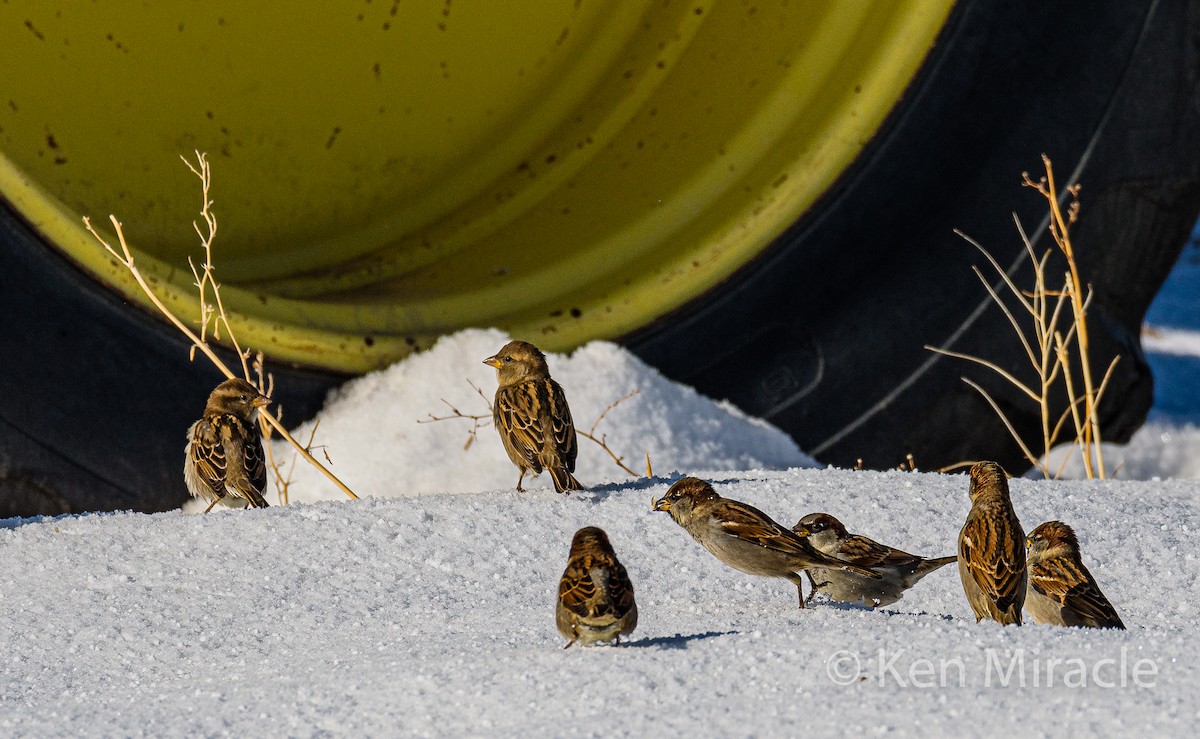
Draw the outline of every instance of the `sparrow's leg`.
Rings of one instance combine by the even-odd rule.
[[[819,587],[812,575],[810,571],[806,570],[804,572],[808,579],[811,586],[811,592],[810,590],[809,600],[812,600],[815,596]]]
[[[564,650],[568,648],[574,644],[576,640],[572,638],[563,648]]]
[[[803,579],[798,574],[792,573],[788,573],[787,578],[796,585],[798,591],[799,601],[799,609],[805,609],[805,601],[803,591]]]
[[[520,469],[520,474],[516,489],[517,492],[525,492],[522,486],[523,478],[526,471],[524,467]]]
[[[218,497],[213,500],[205,510],[204,513],[205,514],[209,513],[212,509],[222,498]]]

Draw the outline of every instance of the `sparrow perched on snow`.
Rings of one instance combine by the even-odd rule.
[[[723,563],[748,574],[786,578],[798,587],[800,608],[804,608],[803,580],[798,573],[809,568],[822,566],[839,570],[849,570],[877,580],[882,576],[871,570],[821,553],[802,537],[778,524],[762,512],[744,503],[719,496],[708,482],[692,477],[685,477],[672,485],[665,495],[654,503],[653,510],[669,512],[673,520]]]
[[[598,527],[585,527],[577,531],[573,538],[566,569],[561,577],[556,608],[556,622],[558,630],[568,641],[564,648],[568,648],[578,640],[585,645],[601,641],[615,640],[619,644],[621,635],[633,632],[636,627],[638,616],[633,587],[624,568],[617,559],[605,532]]]
[[[496,368],[499,386],[495,396],[493,411],[494,422],[509,458],[520,471],[516,491],[523,491],[522,482],[527,470],[539,475],[545,469],[550,473],[556,491],[562,493],[584,488],[573,476],[578,447],[575,429],[563,389],[551,378],[543,353],[534,345],[521,341],[512,341],[491,357],[484,360],[485,364]]]
[[[259,409],[269,404],[270,400],[247,381],[235,378],[224,381],[214,389],[208,398],[203,417],[190,427],[185,452],[184,477],[191,496],[211,501],[206,513],[218,502],[231,508],[268,507],[262,493],[266,485],[265,455],[255,415]]]
[[[820,592],[838,602],[859,603],[871,607],[892,604],[901,598],[904,591],[913,586],[926,575],[956,560],[955,556],[927,559],[884,545],[864,536],[851,534],[838,519],[828,513],[812,513],[801,519],[793,528],[794,532],[806,538],[815,547],[823,553],[854,564],[870,568],[883,577],[877,580],[839,569],[811,568],[806,572],[813,586],[813,594]]]
[[[1047,521],[1035,528],[1026,539],[1028,550],[1028,587],[1026,592],[1025,607],[1035,623],[1063,626],[1077,626],[1125,629],[1124,624],[1081,560],[1079,543],[1072,528],[1059,521]]]
[[[1005,625],[1021,624],[1027,577],[1023,530],[1011,503],[1006,473],[997,462],[985,461],[977,463],[970,468],[969,496],[973,504],[958,538],[958,563],[960,575],[967,598],[978,621],[986,617]]]

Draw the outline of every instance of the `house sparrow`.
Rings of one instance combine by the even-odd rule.
[[[598,527],[585,527],[577,531],[573,538],[566,568],[560,580],[556,611],[556,623],[559,632],[569,640],[564,649],[579,641],[586,645],[601,641],[615,640],[619,645],[621,635],[633,632],[636,627],[638,614],[632,585],[624,568],[617,559],[605,532]]]
[[[491,357],[484,360],[485,364],[496,368],[499,386],[495,396],[493,412],[494,422],[509,458],[520,471],[516,491],[523,491],[522,483],[525,473],[531,469],[535,475],[549,470],[556,491],[562,493],[584,488],[573,476],[578,448],[576,433],[563,389],[550,377],[544,354],[536,347],[524,341],[512,341]]]
[[[256,412],[271,401],[248,382],[241,379],[229,379],[217,386],[208,398],[203,417],[190,427],[185,452],[184,478],[191,496],[211,501],[206,513],[218,502],[231,508],[269,507],[262,495],[266,485],[265,457],[260,433],[255,418]]]
[[[1011,504],[1006,473],[997,462],[983,461],[971,466],[969,495],[973,505],[958,538],[958,563],[960,575],[967,598],[978,621],[986,617],[1005,625],[1021,624],[1027,577],[1023,530]]]
[[[708,482],[692,477],[686,477],[673,484],[664,496],[653,504],[653,510],[669,512],[673,520],[723,563],[748,574],[786,578],[798,587],[800,608],[805,608],[800,570],[822,566],[839,570],[849,570],[877,580],[882,577],[873,571],[821,553],[802,537],[778,524],[762,512],[744,503],[719,496]]]
[[[1063,626],[1077,626],[1126,629],[1120,618],[1082,562],[1078,540],[1072,528],[1059,521],[1047,521],[1035,528],[1026,539],[1028,550],[1028,587],[1026,592],[1025,607],[1035,623]]]
[[[850,534],[839,520],[827,513],[812,513],[801,519],[793,528],[794,532],[804,537],[822,553],[859,565],[871,568],[883,577],[879,581],[839,569],[811,568],[806,572],[813,586],[813,594],[820,592],[839,602],[860,603],[870,607],[892,604],[901,598],[904,591],[913,586],[926,575],[956,560],[955,556],[927,559],[884,545],[864,536]]]

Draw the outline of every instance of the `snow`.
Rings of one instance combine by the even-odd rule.
[[[720,492],[759,507],[787,526],[816,509],[832,513],[857,532],[927,556],[950,554],[968,508],[966,475],[815,469],[786,437],[762,423],[673,384],[612,345],[598,343],[550,360],[581,428],[588,428],[608,403],[636,388],[642,392],[613,409],[596,430],[637,470],[649,451],[657,478],[630,480],[595,444],[581,439],[579,475],[592,489],[567,496],[555,495],[545,474],[515,494],[515,472],[489,427],[465,450],[469,421],[415,422],[448,400],[466,413],[486,413],[486,403],[465,382],[470,378],[490,397],[496,380],[480,362],[505,341],[498,332],[471,332],[442,341],[432,351],[350,384],[328,401],[318,433],[340,475],[368,498],[347,502],[298,465],[289,506],[203,515],[118,513],[0,521],[0,734],[15,736],[672,735],[994,735],[1020,730],[1037,735],[1186,735],[1200,718],[1197,529],[1200,525],[1200,482],[1194,465],[1200,449],[1193,378],[1200,356],[1188,347],[1200,322],[1150,318],[1168,348],[1148,341],[1159,382],[1150,436],[1126,449],[1122,474],[1157,480],[1012,480],[1014,505],[1027,531],[1053,517],[1075,526],[1089,567],[1128,626],[1127,632],[974,623],[953,566],[929,575],[895,605],[875,611],[823,603],[799,612],[790,583],[751,577],[722,566],[649,502],[683,472],[712,479]],[[586,524],[604,527],[634,583],[640,615],[638,630],[622,646],[562,649],[552,606],[572,533]],[[1195,277],[1164,289],[1167,297],[1200,288]]]
[[[804,732],[991,733],[1032,718],[1044,731],[1133,728],[1152,734],[1188,731],[1197,717],[1197,560],[1193,539],[1200,505],[1191,482],[1053,483],[1013,480],[1014,502],[1027,529],[1052,516],[1076,525],[1091,569],[1128,625],[1128,633],[975,624],[952,566],[930,575],[896,605],[877,612],[822,604],[800,612],[790,583],[747,576],[722,566],[649,502],[670,483],[661,479],[603,486],[582,494],[492,492],[312,504],[195,516],[114,514],[12,522],[4,534],[0,731],[9,735],[246,735],[271,736],[436,734],[571,735],[678,733],[784,736]],[[725,494],[757,505],[788,525],[812,510],[827,510],[867,535],[930,555],[949,554],[967,508],[965,475],[801,470],[708,474]],[[640,614],[639,628],[624,646],[562,649],[551,607],[572,534],[584,524],[606,528],[635,585]],[[1053,687],[1034,689],[1037,660],[1082,659],[1087,687],[1068,687],[1065,668],[1058,665]],[[1003,687],[1002,675],[1015,654],[1026,660]],[[948,688],[918,687],[939,681],[944,661]],[[925,659],[938,673],[925,679]]]

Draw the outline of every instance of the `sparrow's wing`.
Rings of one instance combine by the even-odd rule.
[[[1029,584],[1035,591],[1056,601],[1080,616],[1090,620],[1100,626],[1124,626],[1114,608],[1104,595],[1084,565],[1073,561],[1068,557],[1056,557],[1033,564],[1029,569]]]
[[[922,558],[879,543],[867,537],[858,535],[850,535],[841,541],[837,553],[837,557],[862,566],[915,567],[921,562]]]
[[[220,498],[226,494],[224,482],[227,463],[224,446],[214,425],[206,418],[193,425],[190,449],[191,459],[199,479],[211,489],[214,496]]]
[[[614,614],[618,617],[624,617],[634,606],[634,592],[632,584],[624,567],[614,559],[611,566],[608,570],[608,577],[607,590]]]
[[[795,556],[803,556],[813,563],[842,568],[877,579],[882,578],[879,574],[839,558],[824,554],[791,530],[781,526],[764,513],[746,503],[724,498],[716,520],[722,529],[744,540],[765,548]]]
[[[1011,530],[1010,523],[1007,518],[999,517],[989,518],[984,515],[969,515],[960,537],[958,555],[959,561],[965,564],[974,581],[988,598],[994,601],[1001,610],[1005,610],[1014,602],[1023,586],[1025,563],[1023,544]]]
[[[256,507],[267,507],[266,503],[261,494],[267,490],[267,480],[266,457],[259,428],[256,423],[252,423],[246,431],[248,436],[244,449],[244,464],[248,481],[258,495],[250,500]]]
[[[559,384],[552,379],[548,378],[544,381],[544,388],[547,398],[549,415],[555,447],[559,455],[560,460],[569,473],[574,471],[578,449],[576,432],[570,410],[563,390]]]
[[[544,402],[539,399],[537,389],[538,382],[501,387],[496,393],[494,408],[494,421],[506,445],[520,457],[526,461],[526,466],[535,469],[541,468],[538,456],[544,445],[545,439],[539,415]]]
[[[233,416],[221,416],[217,424],[225,454],[226,464],[224,487],[256,507],[266,507],[266,503],[261,494],[266,484],[264,452],[257,426],[250,427]]]
[[[593,605],[596,599],[597,588],[588,568],[582,567],[582,563],[573,560],[564,572],[560,581],[559,592],[559,602],[564,608],[582,618],[591,618],[595,616]]]
[[[634,607],[634,594],[632,585],[624,568],[614,557],[603,553],[596,553],[572,557],[560,581],[559,600],[563,607],[581,618],[590,620],[609,619],[615,620],[623,617]]]
[[[815,549],[794,533],[776,523],[767,515],[750,505],[726,498],[718,510],[719,516],[715,517],[721,528],[741,539],[769,549],[792,554],[811,554]]]

